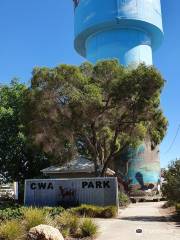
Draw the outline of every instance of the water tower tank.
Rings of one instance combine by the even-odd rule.
[[[94,63],[98,60],[112,58],[118,58],[121,64],[128,65],[132,63],[137,63],[144,62],[147,64],[152,64],[152,52],[161,44],[163,37],[163,32],[160,0],[74,0],[75,8],[75,48],[79,54]]]

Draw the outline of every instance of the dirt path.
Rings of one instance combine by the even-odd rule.
[[[180,224],[175,223],[174,221],[163,216],[160,210],[163,204],[164,203],[156,203],[142,203],[132,204],[126,209],[120,211],[120,215],[117,219],[97,220],[100,226],[100,230],[101,234],[99,235],[98,240],[135,240],[139,239],[148,240],[180,240]],[[136,233],[136,229],[140,229],[138,228],[142,229],[142,233]]]

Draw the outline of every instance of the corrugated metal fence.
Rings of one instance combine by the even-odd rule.
[[[70,206],[78,204],[90,204],[102,206],[113,205],[118,205],[118,189],[117,178],[80,178],[78,179],[58,179],[26,180],[25,185],[25,205],[38,206],[52,206],[65,205]]]

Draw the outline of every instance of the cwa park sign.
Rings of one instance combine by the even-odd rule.
[[[24,199],[25,205],[30,206],[61,206],[59,205],[66,206],[73,206],[81,204],[89,204],[101,206],[115,205],[118,206],[118,189],[117,178],[111,177],[105,178],[86,178],[64,179],[34,179],[25,181],[25,194]]]

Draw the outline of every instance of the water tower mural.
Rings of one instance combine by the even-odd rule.
[[[120,63],[124,65],[137,64],[143,62],[150,66],[153,62],[153,52],[160,46],[163,39],[163,33],[161,7],[161,0],[74,0],[75,12],[75,40],[74,42],[76,51],[82,56],[93,63],[95,63],[99,60],[104,59],[110,59],[115,58],[119,59]],[[155,183],[158,181],[160,172],[160,165],[158,149],[152,152],[150,147],[150,143],[148,141],[135,150],[130,149],[126,156],[129,162],[128,177],[132,179],[133,184],[146,183]]]

